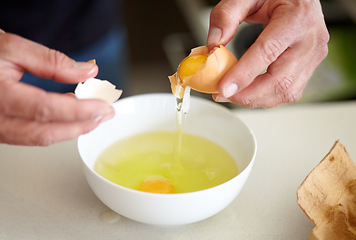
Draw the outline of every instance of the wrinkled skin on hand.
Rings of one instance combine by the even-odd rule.
[[[76,62],[62,53],[48,48],[13,34],[6,33],[0,29],[0,143],[24,145],[35,145],[46,146],[61,141],[71,139],[88,132],[96,127],[101,122],[110,118],[114,115],[114,111],[112,107],[104,101],[98,100],[79,100],[69,94],[50,93],[36,87],[19,82],[24,72],[28,71],[35,75],[43,78],[52,79],[66,83],[74,83],[82,82],[91,77],[97,76],[98,66],[92,63]]]
[[[244,21],[250,23],[261,23],[265,26],[263,31],[254,43],[240,59],[237,64],[230,69],[220,81],[219,94],[213,95],[215,101],[224,102],[228,101],[248,107],[261,107],[268,108],[298,101],[301,97],[304,89],[314,70],[326,56],[328,52],[327,43],[329,39],[329,35],[324,20],[319,0],[252,0],[248,1],[242,0],[222,0],[212,11],[210,17],[210,25],[207,43],[210,49],[221,44],[225,45],[232,39],[239,25]],[[260,74],[266,69],[266,73]]]

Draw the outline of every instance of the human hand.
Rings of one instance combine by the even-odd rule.
[[[288,0],[222,0],[212,11],[210,17],[210,24],[207,45],[211,49],[220,44],[225,45],[232,39],[239,25],[244,21],[250,23],[261,23],[265,26],[263,31],[254,43],[239,60],[237,64],[228,71],[221,80],[219,86],[219,94],[212,95],[216,102],[231,102],[248,107],[263,107],[268,108],[297,101],[301,98],[304,88],[315,69],[326,56],[328,51],[327,44],[329,36],[324,20],[319,0],[300,0],[296,1]],[[266,73],[260,74],[266,69]]]
[[[24,72],[26,71],[43,78],[53,79],[65,83],[75,83],[82,82],[91,77],[97,76],[98,66],[92,63],[76,62],[62,53],[45,47],[41,45],[23,38],[16,35],[6,33],[0,29],[0,143],[16,144],[21,145],[38,145],[45,146],[61,141],[71,139],[88,132],[95,128],[100,123],[113,117],[114,113],[112,106],[101,100],[79,100],[72,96],[66,94],[50,93],[36,87],[19,82]]]

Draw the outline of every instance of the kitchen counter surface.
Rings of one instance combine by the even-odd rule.
[[[356,101],[315,104],[295,104],[268,110],[260,109],[237,109],[232,111],[252,129],[256,136],[258,147],[256,159],[251,175],[239,196],[225,209],[213,217],[197,223],[175,227],[160,227],[147,225],[135,222],[115,214],[97,199],[89,187],[82,172],[80,159],[75,140],[61,143],[48,147],[29,147],[0,144],[0,239],[123,239],[127,240],[146,239],[164,240],[205,239],[230,239],[299,240],[308,238],[314,226],[297,205],[296,191],[309,172],[319,163],[338,139],[345,145],[352,159],[356,162]]]

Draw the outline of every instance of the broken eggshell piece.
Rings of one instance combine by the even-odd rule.
[[[297,193],[298,201],[299,206],[315,225],[313,230],[309,239],[315,240],[318,239],[356,239],[356,166],[349,156],[345,147],[337,140],[330,151],[318,165],[313,169],[300,186]]]
[[[102,80],[94,78],[90,78],[83,83],[79,83],[76,88],[74,92],[77,98],[80,99],[99,99],[112,103],[119,99],[122,93],[122,90],[116,89],[116,86],[112,84],[108,81],[106,80]]]
[[[179,85],[184,88],[188,86],[197,91],[207,93],[218,93],[218,85],[220,80],[223,76],[237,61],[235,57],[227,48],[222,45],[219,46],[213,49],[214,50],[209,51],[207,46],[203,46],[192,49],[191,52],[179,65],[176,73],[169,77],[171,84],[171,88],[174,95],[176,90]],[[181,71],[180,67],[182,67],[184,61],[195,56],[206,56],[206,61],[202,69],[199,70],[192,75],[183,77],[179,76],[179,74]]]

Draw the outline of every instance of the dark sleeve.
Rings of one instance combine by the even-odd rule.
[[[120,24],[120,1],[116,0],[50,0],[52,1],[44,0],[12,0],[10,1],[0,1],[0,28],[7,32],[15,33],[22,36],[50,47],[61,51],[67,53],[85,48],[98,40],[112,29],[115,25]]]

